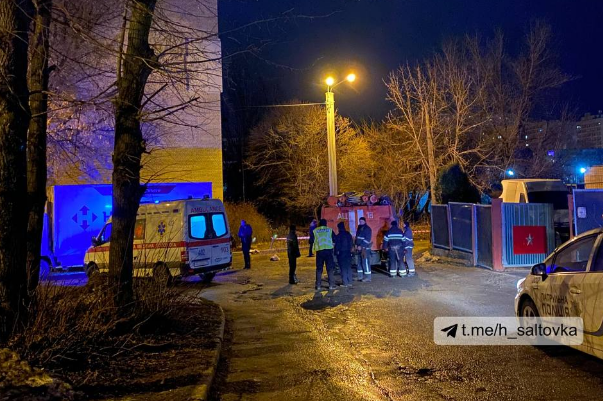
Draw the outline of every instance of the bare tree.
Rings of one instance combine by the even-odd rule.
[[[27,83],[28,49],[28,32],[30,4],[27,0],[0,0],[0,225],[0,340],[5,342],[18,317],[22,317],[24,312],[23,305],[27,298],[26,249],[27,208],[24,200],[27,189],[26,160],[27,131],[30,119],[29,102],[29,94]]]
[[[306,105],[302,106],[284,107],[271,111],[252,132],[249,142],[247,165],[257,173],[259,183],[265,191],[265,198],[282,202],[290,212],[316,212],[317,208],[325,201],[328,191],[326,120],[323,107]],[[340,191],[364,190],[370,187],[370,174],[375,168],[371,165],[374,159],[367,143],[351,125],[349,120],[338,116],[336,120],[336,136],[338,156],[337,160],[340,183]]]
[[[48,67],[49,53],[49,31],[51,20],[52,0],[34,0],[33,32],[30,43],[30,58],[28,79],[30,94],[29,102],[32,116],[30,121],[27,140],[27,183],[28,205],[27,246],[27,259],[28,287],[30,292],[38,286],[40,271],[40,248],[42,237],[44,209],[46,197],[47,163],[46,157],[47,143],[46,137],[47,133],[48,85],[50,72]]]
[[[144,188],[140,183],[141,158],[145,148],[140,119],[143,98],[148,77],[157,64],[157,57],[148,42],[155,8],[156,0],[132,0],[126,5],[130,13],[130,20],[127,29],[127,47],[124,53],[119,55],[117,81],[118,94],[115,100],[115,137],[113,159],[113,225],[111,243],[109,254],[109,276],[116,291],[115,298],[117,305],[123,306],[130,302],[132,297],[133,257],[133,242],[135,222],[139,204]]]

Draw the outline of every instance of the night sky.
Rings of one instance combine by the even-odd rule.
[[[386,92],[383,82],[389,72],[406,62],[422,59],[438,49],[444,39],[479,32],[484,36],[491,35],[495,28],[501,28],[509,42],[511,51],[518,51],[522,37],[532,20],[543,19],[552,25],[554,36],[554,50],[558,53],[560,68],[577,79],[567,85],[563,91],[563,100],[568,100],[582,112],[603,110],[603,0],[356,0],[219,0],[223,52],[226,57],[249,46],[261,46],[260,59],[251,56],[253,73],[275,87],[281,102],[296,99],[312,102],[324,101],[324,86],[322,82],[328,71],[333,71],[343,78],[351,65],[359,78],[352,88],[343,84],[337,88],[336,101],[338,112],[356,118],[382,119],[391,107],[385,99]],[[255,24],[247,29],[230,30],[252,22],[278,17],[289,10],[294,19]],[[313,20],[302,16],[317,16]]]

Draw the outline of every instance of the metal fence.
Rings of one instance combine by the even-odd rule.
[[[503,258],[502,262],[504,267],[514,267],[531,266],[540,262],[555,248],[555,235],[553,218],[554,213],[552,204],[518,203],[502,203],[502,225],[503,232],[502,244]],[[520,226],[538,227],[536,228],[544,227],[544,231],[546,236],[546,253],[532,253],[528,254],[518,252],[516,248],[523,238],[516,238],[514,242],[514,227],[522,227]],[[528,241],[536,241],[536,238],[532,238]]]
[[[431,205],[431,220],[432,242],[434,247],[446,249],[450,249],[449,220],[449,216],[448,205]]]
[[[573,212],[574,234],[578,235],[591,229],[603,227],[603,189],[587,189],[581,190],[577,189],[573,191]]]
[[[473,253],[474,248],[473,243],[473,204],[465,203],[456,203],[450,202],[449,205],[451,226],[452,238],[452,247],[453,249],[465,252]]]
[[[486,267],[491,269],[493,268],[492,245],[492,213],[490,205],[475,205],[475,247],[477,255],[476,260],[476,264],[479,266]]]

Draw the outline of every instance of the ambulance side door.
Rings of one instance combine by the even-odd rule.
[[[222,265],[230,262],[231,255],[230,250],[230,240],[222,242],[216,244],[212,244],[211,251],[212,265]],[[214,234],[216,239],[226,239],[228,233],[226,217],[224,213],[215,213],[211,215],[212,236]]]

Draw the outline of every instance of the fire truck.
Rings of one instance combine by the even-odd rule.
[[[337,233],[337,224],[343,221],[348,231],[355,237],[359,219],[364,217],[367,223],[372,230],[372,246],[371,265],[382,265],[382,255],[381,251],[385,234],[391,227],[391,222],[396,220],[396,215],[395,210],[388,198],[384,197],[379,198],[376,195],[367,193],[359,196],[355,196],[348,194],[337,197],[329,197],[328,204],[321,209],[321,217],[327,221],[327,225]]]

